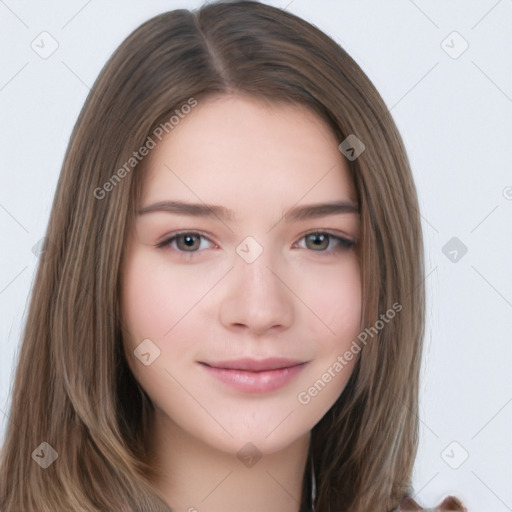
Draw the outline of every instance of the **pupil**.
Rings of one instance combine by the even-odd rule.
[[[193,248],[195,240],[193,239],[198,238],[190,235],[189,235],[182,235],[182,239],[186,248]]]
[[[316,235],[314,234],[310,236],[313,237],[311,238],[315,241],[314,243],[315,247],[323,247],[322,242],[325,242],[327,239],[326,235],[320,234]]]

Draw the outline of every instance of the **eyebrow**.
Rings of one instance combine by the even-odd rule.
[[[165,212],[192,216],[209,218],[216,217],[228,221],[235,221],[235,216],[233,211],[223,206],[217,205],[210,205],[202,203],[191,203],[179,201],[161,201],[142,208],[138,211],[139,216],[145,214],[155,212]],[[284,216],[285,221],[291,222],[295,222],[308,219],[318,218],[330,215],[350,213],[359,213],[359,204],[348,201],[337,201],[334,202],[314,204],[295,207],[288,211]]]

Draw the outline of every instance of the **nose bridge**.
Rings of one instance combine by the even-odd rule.
[[[239,276],[246,289],[246,293],[254,296],[263,295],[271,299],[274,294],[281,294],[280,288],[282,284],[276,276],[276,266],[279,266],[274,252],[269,245],[269,238],[259,241],[250,235],[244,239],[236,248],[237,257],[234,264],[235,268],[235,274]]]
[[[263,331],[274,326],[285,326],[291,323],[293,316],[293,298],[283,283],[280,270],[281,266],[275,252],[264,242],[259,242],[253,237],[246,237],[236,248],[236,253],[233,260],[233,270],[230,274],[228,287],[220,307],[221,320],[225,325],[242,324],[255,331]]]

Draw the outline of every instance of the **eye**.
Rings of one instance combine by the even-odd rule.
[[[158,248],[161,248],[169,246],[174,249],[185,254],[198,252],[198,249],[201,248],[201,239],[206,240],[210,242],[210,240],[200,233],[191,231],[185,231],[183,232],[175,233],[173,236],[162,241],[154,246]]]
[[[349,249],[355,246],[355,241],[349,239],[326,231],[315,231],[307,234],[302,237],[301,240],[305,239],[306,243],[306,248],[311,249],[315,252],[322,252],[328,254]],[[331,242],[336,242],[334,247],[331,246]]]

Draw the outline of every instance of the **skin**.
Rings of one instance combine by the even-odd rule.
[[[238,512],[242,511],[294,512],[298,511],[311,429],[337,400],[351,375],[357,355],[306,404],[298,402],[298,394],[308,390],[355,341],[360,328],[361,284],[357,247],[345,247],[334,237],[339,236],[357,242],[359,235],[359,214],[343,213],[286,223],[282,216],[295,206],[336,201],[356,202],[357,196],[337,139],[323,120],[303,106],[265,104],[253,98],[237,95],[220,95],[203,100],[146,156],[148,166],[140,208],[168,200],[222,205],[234,210],[235,220],[230,221],[158,211],[139,215],[126,245],[122,279],[122,313],[130,335],[123,340],[126,356],[133,374],[156,408],[151,443],[152,459],[162,473],[155,485],[173,511]],[[242,393],[213,377],[199,362],[242,358],[288,357],[307,362],[296,376],[280,389],[259,393]],[[264,251],[250,264],[235,250],[248,235],[254,238]],[[146,366],[133,353],[145,338],[161,352]],[[164,247],[154,247],[182,229],[205,235],[186,244],[183,235]],[[307,233],[329,229],[334,235],[323,242]],[[242,462],[236,455],[241,452],[253,457]]]

